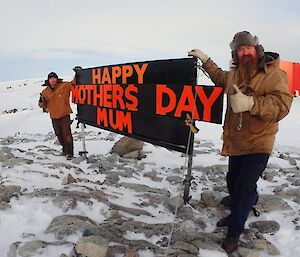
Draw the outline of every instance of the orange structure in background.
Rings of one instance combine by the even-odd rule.
[[[280,67],[287,73],[288,79],[289,88],[292,95],[297,96],[299,96],[300,88],[300,63],[296,63],[287,61],[280,61]]]

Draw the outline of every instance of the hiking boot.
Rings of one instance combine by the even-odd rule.
[[[72,160],[73,159],[73,155],[67,155],[66,159],[68,160]]]
[[[237,249],[238,245],[239,238],[237,237],[226,237],[223,242],[221,246],[226,252],[227,254],[231,254],[232,253]]]
[[[224,227],[229,226],[229,221],[230,215],[227,216],[219,220],[216,224],[217,227]]]

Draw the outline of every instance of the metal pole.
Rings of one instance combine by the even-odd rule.
[[[189,202],[192,197],[190,196],[190,192],[191,182],[193,178],[192,175],[192,168],[193,156],[194,138],[194,134],[191,135],[189,146],[190,145],[189,153],[188,158],[188,162],[187,173],[184,182],[184,194],[183,196],[184,204],[190,203]]]
[[[83,150],[79,152],[79,156],[80,155],[82,156],[83,154],[86,158],[87,157],[87,153],[88,153],[86,149],[85,136],[85,130],[84,132],[85,125],[84,123],[80,123],[81,127],[81,134],[82,144]]]

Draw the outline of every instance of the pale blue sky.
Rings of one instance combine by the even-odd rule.
[[[0,0],[0,29],[1,33],[0,48],[0,81],[39,77],[43,78],[51,71],[55,71],[60,75],[73,75],[72,67],[76,65],[87,67],[126,62],[185,57],[188,50],[198,48],[204,51],[211,57],[223,68],[227,68],[230,57],[229,43],[236,32],[243,30],[247,30],[258,36],[261,43],[267,51],[274,51],[279,53],[282,59],[296,62],[300,62],[300,0],[241,1],[231,0],[227,1],[175,0],[56,0],[49,1],[33,0],[20,1],[14,0],[7,1]]]

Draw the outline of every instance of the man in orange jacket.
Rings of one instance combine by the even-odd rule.
[[[229,156],[229,171],[226,177],[228,190],[232,200],[231,214],[217,222],[217,226],[228,226],[228,232],[222,246],[227,253],[231,253],[237,249],[240,235],[244,229],[244,225],[253,206],[257,200],[257,181],[266,167],[270,155],[272,151],[278,127],[278,122],[288,114],[293,100],[288,88],[287,76],[279,66],[279,54],[271,52],[265,52],[257,37],[246,31],[242,31],[235,34],[230,46],[235,67],[229,71],[222,71],[203,51],[195,49],[190,51],[189,55],[199,58],[203,62],[203,67],[216,85],[223,86],[227,97],[227,107],[224,125],[224,141],[221,155]]]
[[[62,155],[66,155],[68,160],[72,159],[74,155],[73,143],[73,139],[71,131],[71,126],[70,115],[72,112],[70,105],[70,96],[71,88],[72,84],[75,84],[75,78],[70,82],[63,82],[63,80],[58,78],[57,74],[54,72],[48,73],[48,78],[45,82],[47,87],[41,92],[39,102],[39,107],[43,108],[47,108],[51,118],[53,127],[56,135],[62,147]]]

